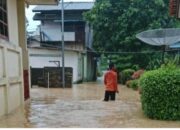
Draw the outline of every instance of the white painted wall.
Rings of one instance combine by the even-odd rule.
[[[3,86],[0,86],[0,104],[1,102],[0,111],[0,116],[4,115],[6,112],[5,108],[6,110],[6,105],[5,100],[6,102],[5,91],[5,86],[1,85]]]
[[[20,106],[23,106],[24,102],[23,76],[22,65],[22,53],[20,48],[16,46],[13,46],[7,42],[0,39],[0,70],[1,68],[0,75],[0,116],[7,114],[8,114],[16,109]]]
[[[41,26],[41,31],[45,32],[48,36],[50,39],[50,41],[61,41],[62,37],[61,36],[61,28],[60,24],[48,21],[47,21],[42,25]],[[75,32],[64,32],[64,41],[75,41]],[[48,40],[47,38],[46,40]]]
[[[23,78],[22,59],[22,54],[21,49],[19,46],[18,19],[17,21],[18,16],[17,11],[17,0],[7,0],[8,18],[8,25],[9,41],[6,41],[2,39],[0,39],[0,116],[7,114],[8,114],[24,104],[24,89]]]
[[[3,68],[4,70],[3,57],[3,48],[0,48],[0,78],[2,78],[4,74],[3,75],[4,71]]]
[[[47,66],[48,68],[48,66],[53,67],[57,67],[57,65],[53,63],[48,62],[51,61],[60,61],[60,58],[56,56],[33,56],[35,55],[31,56],[30,54],[30,66],[33,68],[42,68]]]
[[[61,52],[56,50],[52,50],[42,49],[29,48],[30,60],[30,66],[33,68],[42,68],[46,66],[57,66],[53,63],[48,62],[53,60],[58,61],[60,61],[60,65],[62,66],[62,58],[60,56]],[[65,67],[72,67],[73,69],[73,82],[75,82],[82,79],[82,71],[80,71],[81,67],[80,66],[81,62],[82,64],[81,59],[82,61],[81,56],[78,52],[72,51],[65,51]]]
[[[19,57],[20,58],[18,54],[19,53],[14,52],[10,50],[8,50],[7,57],[9,60],[7,60],[7,65],[6,66],[8,67],[7,72],[9,77],[18,77],[20,74],[20,64],[19,59],[20,61]]]

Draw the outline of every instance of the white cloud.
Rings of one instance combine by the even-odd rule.
[[[29,6],[28,10],[27,7],[25,11],[26,11],[26,17],[29,23],[29,26],[27,28],[28,31],[31,31],[36,30],[38,24],[39,26],[40,22],[41,21],[35,21],[33,20],[34,12],[33,14],[32,9],[36,6]]]

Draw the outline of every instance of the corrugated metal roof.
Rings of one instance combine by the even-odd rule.
[[[94,2],[64,2],[64,10],[89,10],[94,6]],[[49,11],[54,11],[61,10],[61,4],[57,5],[39,5],[35,7],[32,11],[34,12]]]
[[[33,20],[61,20],[61,15],[59,14],[46,14],[36,13],[33,18]],[[67,21],[83,21],[83,18],[81,14],[75,14],[71,15],[65,15],[64,19],[65,23]]]

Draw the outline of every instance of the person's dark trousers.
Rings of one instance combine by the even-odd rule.
[[[105,91],[105,94],[104,101],[109,101],[109,99],[113,101],[115,101],[115,96],[116,92],[114,91]]]

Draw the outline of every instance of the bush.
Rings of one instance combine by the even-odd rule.
[[[132,78],[133,79],[139,79],[140,77],[144,72],[144,70],[142,69],[139,70],[133,73]]]
[[[138,84],[139,80],[131,80],[130,84],[130,88],[135,89],[133,90],[137,90],[139,85]]]
[[[132,69],[126,69],[122,71],[121,74],[120,79],[121,77],[121,83],[123,84],[127,83],[125,82],[129,80],[132,79],[131,76],[135,71]]]
[[[154,119],[173,120],[180,120],[180,69],[178,69],[174,67],[163,67],[157,70],[147,72],[140,78],[141,94],[142,109],[143,109],[145,115],[149,117]]]

